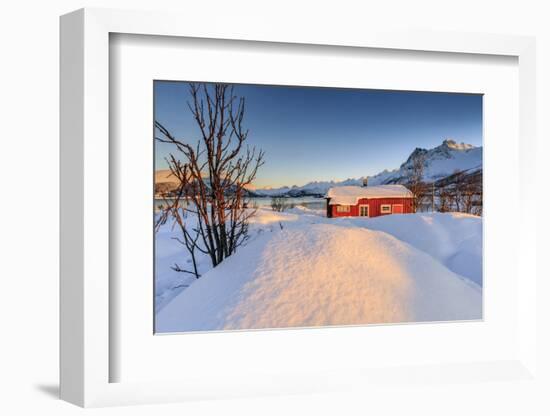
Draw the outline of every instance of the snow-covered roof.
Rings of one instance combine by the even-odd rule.
[[[402,185],[381,185],[377,186],[367,186],[363,187],[359,186],[342,186],[330,188],[325,197],[330,198],[329,203],[331,205],[356,205],[360,199],[367,198],[409,198],[413,197],[412,192]]]

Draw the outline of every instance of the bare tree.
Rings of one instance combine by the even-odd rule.
[[[463,171],[456,174],[456,197],[459,201],[458,202],[459,211],[467,213],[481,215],[482,188],[481,173],[477,174],[468,174]]]
[[[176,265],[175,270],[191,273],[199,277],[195,256],[197,251],[208,255],[214,267],[236,251],[239,246],[247,239],[249,219],[255,213],[255,209],[247,209],[247,188],[255,178],[258,170],[264,164],[264,152],[246,145],[248,132],[243,125],[245,110],[245,98],[235,96],[233,87],[225,84],[190,83],[189,87],[191,98],[188,106],[200,133],[198,140],[193,141],[177,138],[165,127],[159,121],[155,121],[156,140],[174,145],[174,152],[166,159],[171,173],[177,180],[177,197],[165,200],[166,204],[157,222],[157,226],[172,218],[181,231],[182,238],[179,240],[191,255],[193,263],[193,270],[184,270]],[[196,222],[184,218],[187,213],[191,213]]]
[[[449,212],[453,210],[451,208],[453,197],[451,190],[448,187],[442,186],[437,188],[436,194],[437,200],[437,211],[442,212]]]
[[[464,177],[464,173],[458,170],[454,170],[456,171],[451,175],[452,179],[452,186],[451,184],[452,192],[452,198],[454,206],[454,212],[461,212],[461,208],[462,196]]]
[[[413,211],[416,212],[421,205],[427,193],[426,192],[427,187],[423,180],[426,158],[424,154],[419,152],[413,156],[406,171],[406,186],[413,194]]]
[[[284,197],[277,196],[271,198],[271,207],[273,211],[282,212],[290,208],[291,208],[291,206]]]
[[[483,183],[482,172],[481,170],[474,175],[474,180],[476,192],[473,198],[472,207],[471,213],[475,215],[481,216],[483,213]]]
[[[179,264],[175,263],[172,269],[178,272],[182,272],[192,274],[197,278],[201,277],[198,270],[197,253],[199,251],[206,252],[199,247],[198,241],[200,235],[199,228],[188,225],[186,209],[187,203],[184,198],[185,192],[185,182],[189,179],[186,166],[181,164],[179,161],[172,159],[174,163],[174,169],[171,168],[175,175],[179,180],[180,184],[174,198],[167,196],[163,197],[164,204],[159,207],[160,215],[156,222],[155,227],[156,231],[170,219],[173,219],[172,228],[178,227],[182,237],[171,237],[175,240],[184,245],[191,257],[193,271],[181,268]]]
[[[482,201],[483,197],[482,190],[482,175],[481,170],[472,172],[456,170],[455,172],[447,177],[436,182],[435,187],[437,189],[438,211],[445,212],[451,211],[468,213],[476,215],[482,215]]]

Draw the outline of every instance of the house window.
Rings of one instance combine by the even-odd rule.
[[[360,205],[359,208],[359,214],[360,216],[364,216],[368,217],[369,215],[368,209],[369,209],[368,205]]]
[[[381,212],[381,214],[390,214],[392,212],[391,205],[389,204],[382,204],[380,208]]]
[[[349,213],[350,211],[350,206],[348,205],[337,205],[337,213]]]

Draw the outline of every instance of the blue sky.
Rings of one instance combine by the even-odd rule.
[[[397,168],[416,147],[432,148],[448,138],[478,146],[482,145],[482,95],[371,90],[243,85],[235,85],[235,94],[246,98],[244,125],[249,129],[248,144],[264,150],[266,163],[259,172],[255,183],[257,187],[299,186],[314,180],[340,180],[376,174],[385,169]],[[177,137],[194,144],[200,135],[187,105],[190,96],[187,82],[156,81],[154,85],[155,101],[155,117]],[[167,169],[165,158],[174,149],[171,145],[155,142],[156,169]]]

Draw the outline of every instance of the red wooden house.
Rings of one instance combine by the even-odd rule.
[[[344,217],[355,216],[376,217],[381,215],[411,213],[413,212],[413,196],[412,192],[402,185],[381,185],[379,186],[343,186],[330,188],[326,195],[327,205],[327,217]]]

